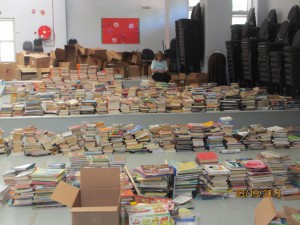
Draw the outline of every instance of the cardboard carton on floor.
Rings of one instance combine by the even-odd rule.
[[[60,182],[51,196],[52,200],[59,202],[68,206],[72,214],[72,225],[119,225],[120,221],[120,201],[122,189],[120,183],[120,172],[118,168],[83,168],[80,173],[81,187],[80,189],[77,188],[64,182]]]
[[[30,58],[30,67],[33,68],[45,68],[49,67],[50,63],[50,58],[49,56],[36,54],[37,55],[31,55]]]
[[[120,53],[113,51],[108,51],[107,49],[106,53],[107,61],[110,62],[118,62],[122,61],[122,55]]]
[[[293,213],[295,213],[299,212],[299,210],[285,206],[283,206],[284,211],[282,212],[277,212],[274,205],[273,200],[272,198],[265,198],[261,200],[261,201],[255,209],[254,215],[255,219],[255,225],[267,225],[275,218],[286,218],[288,225],[299,225],[300,223],[295,220],[292,216]]]
[[[17,69],[16,70],[16,76],[17,80],[34,80],[38,79],[37,69],[36,68],[22,67]]]
[[[140,67],[137,65],[131,65],[127,67],[128,71],[128,73],[127,73],[129,77],[132,77],[141,76],[141,74]]]
[[[0,63],[0,79],[7,80],[5,81],[10,81],[14,79],[16,79],[16,63],[11,63],[12,62],[8,63]]]
[[[98,58],[103,60],[106,59],[106,54],[107,50],[106,49],[98,48],[88,48],[87,51],[87,55]]]
[[[59,67],[65,67],[70,69],[71,70],[76,70],[77,68],[77,67],[76,63],[72,62],[59,62]]]

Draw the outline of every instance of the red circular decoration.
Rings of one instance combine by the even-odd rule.
[[[42,16],[43,15],[44,16],[46,12],[45,10],[41,10],[40,12]]]
[[[40,27],[39,26],[38,33],[38,34],[41,39],[46,40],[50,38],[51,36],[52,31],[51,28],[45,25],[44,25]]]
[[[32,9],[32,13],[35,14],[36,10],[34,9]]]

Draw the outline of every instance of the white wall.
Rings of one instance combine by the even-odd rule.
[[[43,25],[46,25],[53,28],[52,18],[52,0],[25,0],[27,1],[19,0],[8,0],[10,1],[1,0],[1,4],[0,9],[1,13],[0,18],[15,18],[16,44],[16,51],[19,52],[23,49],[23,42],[28,40],[32,41],[38,37],[37,32],[38,28]],[[54,18],[55,44],[53,47],[44,47],[44,51],[48,52],[52,49],[55,49],[57,47],[63,47],[66,42],[66,27],[65,0],[53,0],[54,10]],[[45,14],[43,17],[40,13],[41,10],[45,10]],[[36,13],[34,15],[31,11],[35,9]]]
[[[103,1],[95,0],[67,0],[67,28],[68,38],[76,38],[80,44],[86,47],[100,47],[114,50],[123,51],[141,50],[144,48],[149,48],[155,51],[162,49],[162,40],[165,40],[165,1],[159,0],[122,1],[118,0]],[[140,18],[140,44],[118,44],[120,45],[104,44],[101,43],[101,18]],[[142,9],[142,6],[150,6],[152,9]]]
[[[230,28],[231,24],[232,16],[232,0],[201,0],[201,4],[203,11],[204,16],[205,32],[205,63],[202,69],[203,72],[207,72],[207,64],[210,54],[214,52],[214,51],[218,51],[222,53],[226,56],[226,50],[225,41],[230,40],[231,34]]]
[[[300,7],[300,0],[266,0],[269,2],[267,3],[268,9],[276,9],[277,12],[278,22],[282,23],[281,22],[285,21],[292,6],[297,5],[299,5]]]
[[[169,21],[170,33],[170,40],[176,37],[175,25],[175,21],[179,19],[186,18],[188,18],[189,13],[189,7],[188,0],[167,0],[165,1],[170,1],[169,12],[170,17]],[[169,44],[169,43],[170,42],[166,43]]]

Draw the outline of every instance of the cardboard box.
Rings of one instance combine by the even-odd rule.
[[[102,59],[95,57],[94,57],[90,55],[88,56],[87,56],[86,60],[86,64],[90,65],[91,66],[96,66],[100,68],[102,68]]]
[[[255,221],[254,225],[267,225],[276,217],[282,218],[286,218],[289,225],[299,225],[295,219],[290,216],[300,210],[295,209],[285,206],[283,206],[284,211],[282,212],[277,212],[274,205],[273,200],[272,198],[265,198],[261,200],[261,201],[255,209],[254,217]]]
[[[106,57],[108,62],[117,62],[122,61],[122,55],[114,51],[108,51],[107,49],[106,53]]]
[[[30,67],[33,68],[45,68],[49,67],[50,63],[50,57],[45,55],[41,55],[37,54],[38,55],[30,55]]]
[[[135,76],[141,76],[140,66],[136,65],[131,65],[127,67],[127,71],[128,77]]]
[[[120,184],[120,170],[117,168],[82,168],[80,173],[81,187],[80,189],[77,188],[64,182],[59,183],[51,196],[52,200],[59,202],[69,207],[72,214],[72,225],[120,225],[120,203],[122,188]]]
[[[36,68],[22,67],[24,68],[20,68],[16,69],[16,76],[17,80],[34,80],[38,79],[37,70]]]
[[[122,63],[114,63],[108,64],[109,69],[110,68],[114,68],[114,74],[122,74],[124,78],[125,78],[129,77],[127,76],[128,72],[127,74],[128,70],[127,72],[128,63],[120,62]]]
[[[78,53],[77,49],[78,50],[77,46],[75,45],[65,45],[65,60],[63,61],[70,62],[74,62],[76,63]]]
[[[202,73],[200,74],[199,75],[199,82],[200,84],[204,83],[208,83],[208,73]]]
[[[139,52],[133,52],[132,54],[131,63],[138,65],[141,64],[141,53]]]
[[[96,48],[88,48],[87,51],[87,55],[102,59],[104,59],[102,60],[106,59],[107,55],[107,51],[106,49]]]
[[[59,61],[65,61],[65,50],[60,48],[56,48],[55,51],[55,58]]]
[[[77,70],[77,66],[76,63],[72,62],[60,62],[59,65],[59,67],[66,67],[71,69],[69,70]]]
[[[0,63],[0,79],[2,79],[6,81],[10,81],[17,78],[16,73],[16,67],[17,67],[16,63]]]

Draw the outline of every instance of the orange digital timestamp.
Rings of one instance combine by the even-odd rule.
[[[251,189],[247,190],[239,189],[235,191],[236,197],[237,198],[249,198],[247,197],[254,198],[274,198],[272,197],[280,198],[281,196],[281,192],[280,190],[266,189]]]

